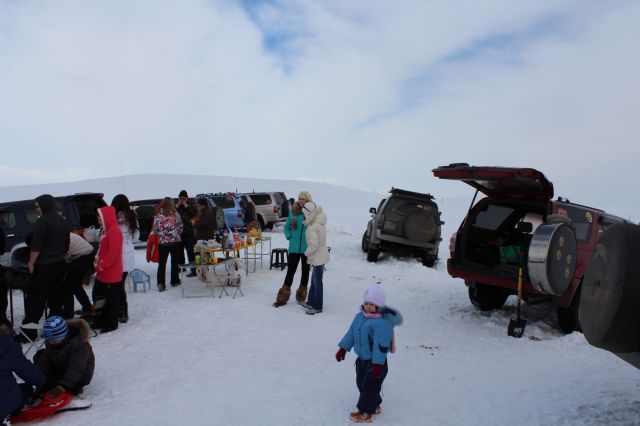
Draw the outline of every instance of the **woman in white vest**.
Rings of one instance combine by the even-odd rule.
[[[128,273],[132,271],[135,267],[135,254],[134,241],[138,240],[140,235],[137,219],[135,212],[131,209],[128,198],[123,194],[118,194],[113,199],[111,205],[115,208],[117,216],[118,223],[123,235],[123,245],[122,256],[123,268],[122,281],[119,288],[120,294],[120,308],[119,323],[126,323],[128,320],[128,305],[126,295],[125,283]]]

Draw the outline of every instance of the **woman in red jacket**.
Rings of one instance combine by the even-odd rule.
[[[96,272],[96,277],[93,290],[94,306],[99,299],[106,300],[96,324],[96,328],[100,328],[102,333],[112,331],[118,328],[118,319],[120,307],[120,286],[122,282],[123,265],[122,260],[123,235],[118,223],[115,209],[112,205],[98,209],[98,218],[103,230],[103,235],[100,241],[94,265]]]

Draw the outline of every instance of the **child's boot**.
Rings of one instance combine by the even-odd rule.
[[[296,300],[299,305],[304,304],[307,297],[307,291],[308,291],[306,286],[301,286],[297,289],[296,294]]]
[[[371,423],[373,420],[373,415],[368,413],[364,413],[359,411],[355,412],[350,413],[349,417],[353,422],[360,423]]]
[[[290,297],[291,292],[291,288],[286,286],[283,286],[279,289],[275,303],[273,305],[274,307],[278,307],[286,304],[288,301]]]

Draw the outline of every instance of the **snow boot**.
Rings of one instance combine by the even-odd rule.
[[[371,423],[373,420],[373,415],[371,414],[365,413],[359,411],[350,413],[349,417],[353,422],[360,423]]]
[[[297,289],[296,294],[296,300],[299,305],[301,305],[306,302],[305,301],[307,296],[307,288],[306,286],[302,286]]]
[[[291,292],[291,288],[286,286],[283,286],[279,289],[275,303],[273,305],[274,307],[278,307],[286,304],[288,301],[290,297]]]
[[[381,405],[377,405],[375,408],[375,412],[373,413],[377,414],[380,414],[382,412],[381,407]]]

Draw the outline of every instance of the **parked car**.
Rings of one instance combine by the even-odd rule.
[[[286,221],[287,217],[280,217],[280,207],[286,199],[286,197],[283,192],[252,192],[250,193],[240,194],[248,196],[251,201],[256,205],[256,213],[259,224],[263,231],[265,228],[272,229],[274,224]]]
[[[153,225],[154,218],[157,213],[161,199],[147,199],[143,200],[130,201],[130,205],[137,217],[138,221],[140,235],[138,240],[145,242],[147,241]]]
[[[240,198],[234,192],[229,192],[225,193],[216,193],[198,194],[195,198],[205,197],[213,203],[212,210],[215,205],[218,209],[222,209],[223,219],[224,219],[222,223],[218,222],[215,228],[221,228],[225,226],[232,229],[244,227],[244,216],[242,207],[240,205]],[[216,213],[217,209],[214,209],[214,214]]]
[[[516,293],[519,269],[523,267],[523,300],[530,302],[550,301],[556,305],[559,327],[567,333],[581,328],[578,316],[581,285],[587,264],[601,232],[612,224],[626,222],[621,218],[608,214],[601,210],[573,203],[563,198],[552,200],[554,193],[553,184],[539,171],[531,168],[475,167],[460,163],[434,169],[433,174],[440,179],[461,180],[486,196],[472,206],[457,231],[450,239],[450,256],[446,264],[450,276],[464,279],[471,302],[481,310],[486,311],[502,307],[508,296]]]
[[[440,220],[441,213],[431,195],[392,188],[389,196],[381,200],[378,208],[371,207],[369,211],[373,215],[362,238],[362,250],[366,253],[368,262],[377,262],[380,252],[394,252],[409,253],[420,259],[425,266],[433,268],[438,258],[438,252],[441,239],[441,226],[444,222]]]
[[[35,206],[35,199],[29,200],[13,201],[0,203],[0,224],[4,230],[6,239],[5,250],[0,261],[4,265],[9,265],[11,261],[11,250],[19,244],[24,243],[26,235],[31,232],[38,218]],[[77,193],[77,194],[55,197],[58,206],[61,210],[72,232],[82,235],[85,228],[98,227],[97,216],[97,209],[106,205],[102,193]]]

